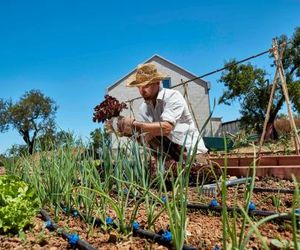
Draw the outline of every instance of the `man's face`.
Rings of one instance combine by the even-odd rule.
[[[141,95],[144,99],[145,100],[151,100],[156,99],[158,92],[159,92],[160,82],[156,82],[145,86],[139,87],[138,88]]]

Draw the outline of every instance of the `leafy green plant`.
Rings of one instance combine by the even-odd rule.
[[[251,132],[246,132],[245,130],[241,130],[241,131],[235,134],[227,133],[227,140],[232,140],[233,142],[233,147],[236,148],[245,147],[250,146],[253,141],[254,136],[250,136]]]
[[[5,176],[0,176],[0,231],[7,232],[16,233],[24,229],[24,227],[30,224],[31,220],[36,214],[40,206],[39,201],[33,189],[32,189],[24,182],[13,176],[3,175]]]

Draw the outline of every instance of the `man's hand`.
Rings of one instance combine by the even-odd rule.
[[[132,135],[133,123],[135,120],[134,118],[128,117],[124,117],[120,119],[119,119],[117,124],[119,132],[123,134],[125,136],[130,136]]]
[[[107,120],[106,122],[105,120],[104,128],[105,132],[109,134],[113,133],[114,129],[113,128],[112,120]]]

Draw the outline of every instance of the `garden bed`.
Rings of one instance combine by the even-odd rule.
[[[80,238],[85,240],[97,249],[166,249],[168,248],[138,237],[128,236],[124,236],[113,229],[105,232],[100,228],[95,228],[89,231],[88,225],[78,217],[75,218],[65,214],[61,211],[55,222],[61,227],[70,232],[79,234]],[[222,221],[219,213],[212,211],[208,211],[188,210],[188,222],[186,243],[200,249],[212,249],[217,245],[222,249]],[[60,249],[67,249],[69,244],[55,232],[50,232],[44,228],[44,223],[39,215],[33,220],[33,225],[30,229],[26,230],[24,235],[20,238],[16,237],[0,236],[0,249],[49,249],[53,250]],[[253,193],[252,201],[255,203],[257,209],[269,211],[277,211],[282,212],[291,210],[292,200],[293,196],[290,194],[273,194],[272,193]],[[269,246],[272,239],[291,240],[292,236],[291,223],[288,221],[277,221],[264,224],[258,229]],[[294,185],[290,181],[271,178],[265,178],[256,182],[256,187],[289,189],[293,189]],[[199,194],[196,187],[189,188],[189,203],[195,203],[208,204],[213,197],[204,196]],[[237,194],[237,199],[235,197],[235,193],[236,189],[234,187],[228,188],[228,193],[227,206],[233,206],[235,199],[242,203],[244,200],[243,186],[241,185]],[[167,229],[169,220],[167,214],[163,213],[155,223],[155,229],[158,231]],[[147,223],[146,213],[146,209],[143,204],[139,209],[136,218],[142,228]],[[257,237],[253,235],[246,249],[261,249],[261,244]],[[107,214],[113,218],[115,217],[114,210],[107,210]],[[47,209],[53,219],[54,217],[53,211]],[[216,197],[216,199],[221,205],[221,196]],[[238,223],[237,233],[240,229],[240,223]]]
[[[254,164],[257,166],[256,173],[257,177],[272,176],[287,179],[291,179],[291,174],[295,175],[297,179],[300,179],[300,155],[261,155],[260,159]],[[226,162],[224,157],[214,157],[210,159],[215,162],[216,162],[223,167],[227,165],[228,170],[228,174],[233,175],[240,177],[242,176],[246,176],[250,166],[254,165],[253,164],[253,156],[244,155],[242,156],[230,156],[226,157]]]

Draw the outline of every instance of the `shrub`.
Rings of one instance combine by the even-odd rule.
[[[23,230],[26,226],[30,224],[31,219],[35,216],[40,206],[39,201],[34,191],[24,182],[19,180],[13,176],[4,175],[0,177],[0,231],[7,233],[16,233]]]
[[[284,118],[280,118],[275,121],[275,127],[279,135],[283,135],[291,133],[291,129],[290,125],[289,120]],[[296,127],[299,129],[300,129],[300,118],[295,118]]]

